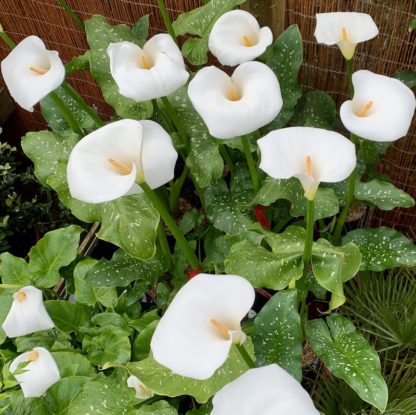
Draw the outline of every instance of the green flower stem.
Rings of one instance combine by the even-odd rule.
[[[163,122],[166,130],[171,134],[175,132],[176,132],[176,130],[170,119],[165,112],[166,111],[163,111],[157,100],[158,99],[152,99],[152,101],[154,108],[158,110],[162,119]]]
[[[11,49],[13,49],[16,45],[14,42],[3,29],[1,25],[0,26],[0,37],[3,42]]]
[[[158,238],[161,250],[165,257],[167,258],[170,270],[172,262],[171,256],[171,253],[168,241],[164,229],[164,225],[163,221],[160,221],[157,231]]]
[[[82,32],[85,32],[85,26],[84,22],[80,19],[70,7],[65,0],[58,0],[58,2],[65,11],[71,18],[77,26]]]
[[[166,122],[167,127],[169,130],[169,121],[173,120],[177,131],[181,140],[181,149],[185,148],[189,154],[189,145],[188,136],[179,119],[176,111],[171,105],[169,101],[166,97],[161,98],[163,104],[163,109],[158,105],[157,100],[154,100],[154,105],[158,107]],[[191,176],[192,181],[201,201],[202,204],[205,208],[205,200],[204,193],[203,189],[199,186],[195,179]],[[183,152],[178,146],[177,149],[183,160],[186,164],[186,156]]]
[[[307,275],[310,262],[311,264],[312,254],[312,249],[314,237],[314,200],[307,199],[306,227],[306,236],[303,257],[304,264],[303,275],[302,279],[305,283]],[[308,313],[306,303],[306,296],[300,301],[300,308],[301,324],[303,333],[305,334],[305,327]],[[302,292],[298,291],[298,297],[304,297],[300,294]]]
[[[178,116],[176,111],[172,106],[169,101],[167,97],[162,97],[161,100],[163,104],[163,106],[167,113],[169,117],[173,122],[177,130],[182,143],[186,150],[186,151],[188,155],[190,150],[188,136],[186,131],[183,126]]]
[[[304,297],[301,302],[300,304],[299,313],[301,320],[301,327],[304,339],[306,336],[306,324],[308,320],[308,307],[306,303],[306,297]]]
[[[351,98],[353,97],[354,93],[354,87],[352,82],[353,64],[353,59],[346,61],[346,67],[348,79],[348,84],[349,94]]]
[[[355,184],[357,173],[355,169],[350,176],[348,180],[348,188],[346,197],[345,204],[339,216],[333,235],[333,239],[336,244],[341,244],[341,236],[342,232],[351,204],[354,200]],[[353,59],[346,61],[346,66],[348,78],[348,82],[349,94],[352,99],[354,92],[354,87],[352,81],[353,63]],[[353,134],[350,135],[350,139],[357,147],[357,143]]]
[[[200,266],[199,261],[195,253],[190,246],[188,242],[179,228],[167,210],[154,191],[150,188],[146,182],[138,183],[141,187],[159,213],[162,219],[170,230],[176,241],[193,269],[198,269]]]
[[[205,198],[205,190],[199,186],[199,185],[195,179],[194,179],[191,174],[192,181],[198,195],[200,199],[202,205],[204,209],[206,209]]]
[[[173,183],[172,182],[169,200],[169,207],[172,214],[175,215],[178,213],[179,207],[179,199],[181,190],[186,179],[188,175],[189,171],[188,167],[185,166],[180,177]]]
[[[176,43],[178,43],[172,24],[170,17],[165,4],[163,0],[157,0],[157,4],[163,19],[166,28],[168,32]]]
[[[0,284],[0,289],[16,289],[18,290],[24,286],[22,285],[5,284]]]
[[[314,238],[314,200],[307,199],[306,226],[306,236],[303,256],[304,266],[303,272],[303,276],[301,280],[304,284],[300,283],[300,287],[305,287],[305,284],[309,266],[311,262],[312,258],[312,249]],[[306,297],[307,293],[302,295],[301,291],[305,288],[298,288],[298,297],[303,298],[300,302],[300,310],[301,322],[302,330],[305,336],[305,327],[308,315],[307,307],[306,302]]]
[[[349,212],[350,206],[354,199],[355,185],[357,173],[355,169],[350,176],[348,180],[348,188],[346,197],[345,204],[339,216],[337,224],[335,228],[333,239],[336,244],[341,244],[341,236],[344,225]]]
[[[314,200],[307,200],[307,204],[306,225],[306,237],[303,256],[304,265],[304,269],[306,270],[312,258],[313,232],[314,234]]]
[[[241,139],[243,146],[244,152],[247,162],[250,174],[253,187],[255,192],[259,191],[260,185],[259,179],[258,177],[255,164],[250,148],[247,136],[242,136]]]
[[[234,166],[230,156],[225,145],[221,144],[219,146],[219,151],[225,162],[232,174],[234,173]]]
[[[332,219],[329,230],[329,233],[332,235],[334,231],[336,225],[337,219],[335,215]]]
[[[82,110],[86,112],[89,116],[93,120],[97,127],[101,127],[105,124],[103,120],[99,117],[93,109],[87,105],[83,99],[75,90],[71,85],[66,82],[65,81],[62,85],[63,90],[77,103]]]
[[[74,132],[81,136],[85,135],[84,134],[83,130],[81,128],[78,123],[57,93],[53,90],[49,95],[52,100],[56,106],[62,114],[69,126]]]
[[[242,358],[250,369],[255,367],[255,363],[245,348],[244,345],[236,344],[236,347],[240,354]]]

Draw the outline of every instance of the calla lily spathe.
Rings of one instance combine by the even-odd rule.
[[[139,121],[126,119],[111,123],[87,135],[76,144],[70,155],[67,167],[67,178],[71,195],[77,199],[89,203],[99,203],[113,200],[127,194],[133,194],[142,192],[141,188],[135,183],[145,181],[153,189],[159,187],[173,179],[175,165],[178,155],[168,134],[160,125],[153,121],[147,120]]]
[[[32,351],[21,354],[10,364],[10,371],[19,383],[25,398],[42,396],[51,386],[60,380],[60,374],[56,362],[49,351],[42,347],[35,347]],[[20,363],[26,363],[25,367],[19,368],[18,367]]]
[[[182,55],[178,47],[169,34],[159,34],[150,38],[142,48],[133,43],[125,41],[117,43],[111,43],[106,51],[110,59],[110,68],[112,76],[117,84],[121,95],[136,101],[145,101],[169,95],[185,84],[190,74],[186,70]]]
[[[155,360],[177,374],[195,379],[208,379],[227,359],[231,345],[235,343],[240,344],[244,342],[245,336],[241,329],[240,322],[250,309],[254,301],[255,295],[254,290],[248,281],[240,276],[199,274],[180,289],[157,326],[151,341],[151,349]]]
[[[13,99],[23,108],[28,111],[33,111],[33,106],[61,85],[65,77],[65,69],[57,51],[47,50],[42,40],[35,36],[29,36],[20,42],[1,63],[1,72],[6,85]]]
[[[316,14],[317,22],[315,32],[315,36],[318,43],[322,43],[328,45],[338,45],[342,53],[346,60],[352,59],[357,44],[371,39],[378,35],[379,32],[377,26],[370,15],[364,13],[350,12],[332,12],[330,13],[320,13]]]
[[[231,77],[221,70],[213,66],[207,67],[200,70],[189,84],[188,94],[193,105],[206,124],[211,135],[216,138],[225,139],[248,134],[269,123],[277,116],[283,105],[279,82],[273,71],[265,64],[258,62],[246,62],[237,67]]]
[[[355,145],[339,133],[322,129],[307,127],[290,127],[273,131],[258,141],[261,154],[261,162],[259,167],[270,176],[276,179],[287,179],[296,176],[300,181],[305,192],[305,197],[310,200],[314,200],[320,182],[338,182],[347,178],[352,172],[356,165]]]
[[[146,399],[150,398],[154,396],[154,393],[143,384],[136,376],[132,375],[127,379],[127,386],[134,389],[135,391],[135,397],[138,399]]]
[[[415,96],[411,89],[399,80],[385,76],[376,74],[366,70],[361,70],[356,72],[352,76],[352,80],[354,87],[354,95],[353,99],[343,103],[340,109],[340,117],[345,127],[351,132],[363,138],[374,141],[387,142],[396,140],[406,135],[410,127],[416,106],[416,101]]]
[[[8,337],[12,338],[22,336],[36,332],[53,328],[54,324],[47,312],[44,306],[42,296],[42,291],[32,286],[25,286],[17,292],[13,294],[13,302],[8,314],[2,325],[2,327]]]
[[[238,378],[224,386],[213,398],[213,410],[210,415],[229,415],[233,414],[244,415],[252,415],[256,414],[263,415],[319,415],[309,395],[295,379],[278,365],[274,364],[268,366],[251,369],[246,372]]]
[[[222,15],[215,23],[210,33],[208,44],[211,52],[219,61],[223,65],[235,66],[252,60],[263,54],[268,46],[273,42],[273,34],[269,27],[260,28],[259,24],[255,17],[247,11],[239,10],[233,10]]]

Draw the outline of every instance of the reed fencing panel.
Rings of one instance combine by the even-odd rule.
[[[252,11],[278,34],[285,25],[298,24],[304,40],[304,62],[299,79],[306,91],[318,89],[328,92],[336,101],[338,106],[346,99],[347,81],[343,59],[337,48],[316,44],[313,34],[315,29],[315,14],[320,12],[341,11],[358,11],[368,13],[373,17],[380,30],[379,36],[372,40],[358,45],[354,67],[389,75],[401,70],[414,70],[416,66],[416,29],[412,33],[408,29],[412,20],[416,18],[416,0],[249,0],[245,7]],[[62,60],[67,61],[85,51],[87,47],[84,35],[55,0],[0,0],[0,23],[16,42],[33,33],[44,40],[48,48],[59,50]],[[164,30],[163,21],[154,0],[67,0],[71,7],[84,20],[95,14],[105,15],[112,24],[124,23],[132,24],[145,14],[149,14],[151,35]],[[401,188],[416,198],[416,120],[414,120],[408,136],[393,143],[380,164],[380,171],[389,175],[395,185]],[[402,231],[416,240],[416,209],[395,209],[387,213],[376,209],[371,212],[371,220],[367,222],[372,226],[386,225]],[[104,101],[100,90],[87,71],[74,74],[70,78],[70,82],[85,98],[88,104],[95,106],[103,117],[107,119],[114,113]],[[23,135],[26,131],[43,129],[45,124],[37,107],[32,114],[17,108],[12,119],[16,134]],[[190,10],[203,4],[200,0],[165,0],[172,19],[181,12]],[[9,52],[4,45],[0,43],[0,60]]]

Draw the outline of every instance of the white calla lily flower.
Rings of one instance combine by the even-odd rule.
[[[415,96],[411,89],[399,80],[385,76],[376,74],[366,70],[360,70],[352,74],[352,80],[354,87],[354,98],[343,103],[340,109],[340,117],[345,127],[352,133],[369,140],[383,142],[387,142],[396,140],[406,135],[410,127],[416,106],[416,101]]]
[[[146,399],[150,398],[154,396],[154,393],[141,382],[139,378],[133,375],[132,375],[127,379],[127,383],[128,387],[132,388],[136,391],[135,397],[138,399]]]
[[[258,368],[251,369],[233,381],[224,386],[221,390],[216,393],[213,399],[213,409],[210,415],[229,415],[233,414],[246,415],[258,414],[263,415],[319,415],[309,395],[295,379],[288,373],[275,363],[267,366]]]
[[[121,95],[136,101],[145,101],[169,95],[185,84],[190,74],[186,70],[182,55],[178,47],[169,34],[158,34],[149,39],[142,48],[133,43],[125,41],[110,44],[107,50],[107,53],[110,59],[110,68],[112,76],[117,84]]]
[[[2,327],[8,337],[12,338],[22,336],[36,332],[53,328],[54,324],[47,312],[43,304],[42,291],[32,286],[27,286],[22,288],[17,292],[13,294],[14,300],[7,316],[2,325]]]
[[[21,354],[10,364],[10,371],[19,383],[25,398],[34,397],[40,397],[45,393],[47,389],[60,380],[60,374],[56,362],[49,351],[42,347],[35,347],[32,351]],[[23,367],[19,368],[19,364],[25,364]]]
[[[250,309],[254,301],[255,293],[253,288],[248,281],[239,276],[198,274],[180,289],[160,321],[151,340],[151,349],[155,360],[177,374],[199,380],[208,379],[226,360],[233,343],[242,344],[246,337],[241,328],[240,322]]]
[[[178,155],[174,147],[170,136],[160,125],[153,121],[147,120],[140,121],[125,119],[107,125],[98,129],[81,139],[75,146],[70,155],[67,167],[67,178],[71,195],[77,199],[89,203],[99,203],[113,200],[127,194],[141,193],[142,189],[136,184],[145,181],[153,189],[159,187],[173,179],[174,175],[174,169]]]
[[[338,182],[347,178],[352,172],[356,165],[355,145],[341,134],[323,129],[307,127],[290,127],[273,131],[258,140],[261,156],[260,168],[273,178],[278,179],[287,179],[293,177],[299,178],[305,192],[305,197],[310,200],[314,200],[320,182]]]
[[[218,60],[222,65],[235,66],[252,60],[263,54],[267,48],[273,41],[273,35],[271,29],[267,27],[260,28],[259,24],[255,17],[247,11],[239,10],[233,10],[222,15],[215,23],[210,33],[208,43],[210,51]]]
[[[364,13],[352,12],[333,12],[329,13],[320,13],[316,14],[317,23],[315,31],[315,36],[318,43],[329,45],[337,44],[346,60],[352,59],[357,44],[371,39],[378,35],[379,32],[377,26],[370,15]]]
[[[1,72],[7,87],[14,100],[23,108],[28,111],[33,111],[33,106],[61,85],[65,77],[65,69],[57,51],[47,50],[42,40],[36,36],[29,36],[20,42],[1,63]]]
[[[279,82],[273,71],[265,64],[258,62],[246,62],[237,67],[231,77],[221,70],[214,66],[206,67],[200,70],[189,84],[188,94],[193,105],[206,124],[211,135],[216,138],[225,139],[248,134],[269,123],[277,116],[283,105]]]

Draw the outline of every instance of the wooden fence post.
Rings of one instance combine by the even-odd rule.
[[[6,88],[2,87],[0,87],[0,125],[1,127],[15,109],[15,104],[8,93]]]
[[[285,28],[285,12],[286,0],[247,0],[241,7],[254,15],[258,20],[261,26],[269,26],[272,30],[276,38]]]

